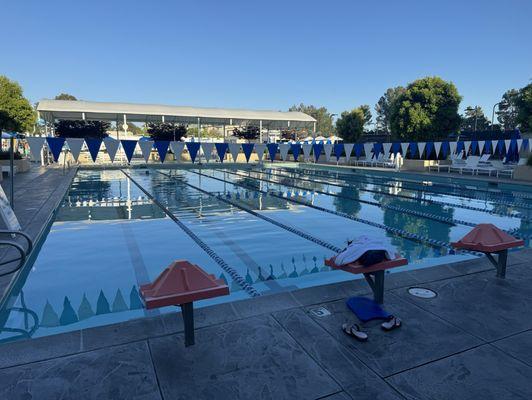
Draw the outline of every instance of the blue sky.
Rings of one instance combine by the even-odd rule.
[[[296,103],[323,105],[336,114],[364,103],[373,106],[388,87],[404,85],[420,77],[435,75],[454,82],[463,98],[462,107],[479,104],[490,118],[492,106],[506,89],[524,87],[532,78],[532,0],[472,1],[383,0],[379,1],[167,1],[61,1],[3,0],[2,5],[0,73],[18,81],[31,101],[52,97],[61,92],[68,92],[84,100],[157,103],[183,105],[284,110]]]

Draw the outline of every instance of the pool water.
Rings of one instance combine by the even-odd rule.
[[[518,187],[499,189],[472,182],[462,187],[444,179],[395,175],[307,166],[266,164],[255,168],[222,165],[211,168],[100,170],[79,170],[61,206],[38,255],[12,292],[7,305],[0,313],[0,343],[26,337],[36,337],[111,323],[176,310],[171,307],[148,311],[143,308],[138,289],[140,285],[151,281],[174,260],[186,259],[227,282],[230,288],[230,296],[197,302],[196,307],[353,279],[352,275],[325,267],[323,261],[345,247],[347,240],[364,234],[394,245],[410,264],[393,271],[410,270],[472,258],[471,254],[453,254],[448,244],[462,237],[477,223],[490,222],[529,241],[532,215],[532,193]],[[218,262],[206,252],[207,247],[224,262]],[[168,213],[178,219],[182,226],[169,217]]]

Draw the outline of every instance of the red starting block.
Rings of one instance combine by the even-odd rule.
[[[147,284],[140,286],[140,293],[147,309],[169,306],[180,306],[184,323],[185,331],[185,346],[194,345],[194,329],[193,302],[199,300],[221,296],[229,294],[229,289],[223,280],[217,279],[213,274],[208,274],[198,266],[184,260],[180,260],[172,263],[159,275],[153,283]]]
[[[376,303],[381,304],[383,303],[384,289],[384,272],[385,270],[409,264],[408,263],[407,259],[403,258],[398,254],[396,254],[396,258],[368,266],[364,266],[358,262],[356,262],[344,265],[335,265],[335,257],[325,260],[325,264],[333,269],[337,269],[354,274],[358,274],[362,273],[374,293],[374,299]]]
[[[461,239],[459,241],[450,243],[452,246],[459,249],[465,249],[484,253],[495,267],[497,271],[497,277],[504,278],[506,273],[507,259],[508,249],[525,245],[524,241],[516,238],[504,232],[492,224],[479,224]],[[494,257],[493,254],[497,254],[497,261]]]

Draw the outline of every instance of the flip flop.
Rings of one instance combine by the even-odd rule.
[[[343,332],[349,336],[354,338],[360,341],[367,341],[368,337],[368,336],[365,332],[361,331],[360,326],[357,324],[348,325],[347,323],[343,323],[342,328]]]
[[[400,319],[392,315],[392,316],[389,317],[389,319],[381,324],[382,329],[386,331],[390,331],[400,327],[402,323]]]

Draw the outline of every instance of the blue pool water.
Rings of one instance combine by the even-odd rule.
[[[126,320],[168,311],[172,308],[149,311],[143,310],[138,291],[139,285],[153,280],[174,259],[187,259],[228,282],[231,292],[230,296],[199,302],[199,306],[353,279],[352,275],[325,267],[323,260],[345,246],[347,240],[364,234],[392,244],[409,260],[409,265],[396,270],[409,270],[472,258],[471,254],[450,254],[449,243],[462,237],[477,223],[492,222],[501,228],[526,238],[531,235],[532,194],[519,187],[500,188],[473,181],[461,186],[447,179],[394,175],[372,172],[276,165],[251,169],[220,165],[215,168],[191,169],[170,169],[84,170],[78,172],[36,259],[15,287],[7,305],[0,313],[0,343],[24,337],[35,337]],[[152,201],[151,195],[184,225],[184,230]],[[205,251],[206,246],[226,263],[219,264]]]

